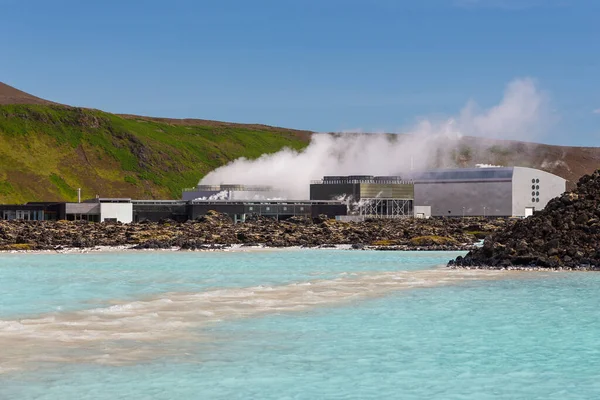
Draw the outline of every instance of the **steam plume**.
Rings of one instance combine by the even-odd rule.
[[[455,166],[461,138],[466,135],[505,139],[534,139],[541,134],[547,111],[547,99],[531,79],[520,79],[510,82],[499,105],[481,111],[474,102],[469,102],[457,116],[443,121],[422,120],[405,134],[365,134],[349,133],[335,134],[314,134],[308,147],[300,152],[285,148],[277,153],[264,155],[255,160],[240,158],[211,172],[201,180],[200,184],[220,184],[227,183],[274,186],[285,192],[290,199],[307,199],[310,180],[319,180],[325,175],[401,175],[412,169],[439,168]]]

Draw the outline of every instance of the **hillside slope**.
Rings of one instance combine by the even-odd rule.
[[[299,150],[307,145],[309,134],[305,132],[230,124],[178,124],[137,117],[124,117],[95,110],[50,105],[0,105],[0,203],[52,200],[76,200],[78,188],[82,188],[82,197],[87,198],[97,195],[155,199],[180,198],[182,188],[195,186],[201,176],[213,169],[239,157],[255,158],[264,153],[276,152],[285,146]]]
[[[17,89],[4,83],[0,82],[0,105],[13,104],[39,104],[43,105],[58,104],[32,95]]]

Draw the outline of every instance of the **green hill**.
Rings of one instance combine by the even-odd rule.
[[[200,178],[213,169],[239,157],[257,158],[264,153],[273,153],[286,146],[295,149],[302,149],[308,144],[310,133],[258,125],[231,124],[197,120],[171,120],[117,115],[95,110],[55,105],[25,104],[0,104],[0,203],[8,203],[49,200],[76,200],[78,187],[82,189],[82,197],[109,196],[164,199],[180,198],[182,188],[195,186]]]

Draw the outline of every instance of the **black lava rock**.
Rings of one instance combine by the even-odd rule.
[[[448,267],[501,268],[525,269],[529,268],[542,269],[594,270],[600,270],[600,170],[590,175],[586,175],[579,180],[576,189],[551,200],[542,211],[494,233],[486,238],[482,247],[471,251],[464,257],[458,257],[448,263]]]

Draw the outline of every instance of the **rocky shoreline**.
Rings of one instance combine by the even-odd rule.
[[[135,250],[156,249],[201,250],[223,250],[233,245],[242,246],[260,246],[272,248],[298,247],[305,248],[324,248],[346,245],[353,250],[391,250],[466,251],[473,250],[478,242],[491,233],[513,224],[512,220],[471,218],[461,219],[375,219],[362,222],[342,222],[324,218],[292,218],[283,222],[261,217],[249,219],[244,223],[236,224],[225,215],[212,212],[198,220],[179,223],[169,220],[156,223],[146,222],[128,224],[57,221],[0,221],[0,251],[59,251],[63,249],[91,249],[99,247],[124,247]]]
[[[507,266],[493,266],[489,265],[471,266],[467,266],[456,264],[451,261],[448,266],[451,269],[480,270],[488,270],[511,271],[554,271],[558,272],[563,271],[579,271],[583,272],[592,271],[600,271],[600,266],[587,265],[575,266],[576,267],[559,266],[550,268],[548,267],[534,266],[536,265],[526,266],[513,265]]]
[[[496,232],[486,238],[482,247],[470,251],[465,257],[461,256],[449,261],[448,266],[452,268],[493,269],[520,269],[600,271],[600,170],[593,174],[582,177],[578,183],[576,189],[550,201],[545,209],[528,218],[519,221],[514,224]]]

